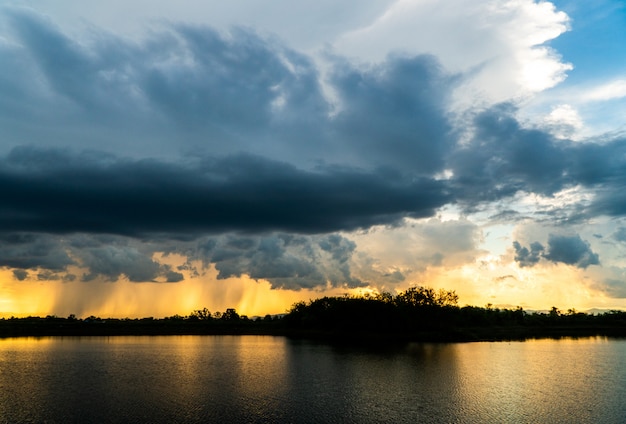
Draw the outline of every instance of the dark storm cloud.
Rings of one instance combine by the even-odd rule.
[[[54,271],[60,271],[65,270],[67,266],[75,264],[75,261],[68,255],[67,251],[59,247],[58,241],[51,237],[31,234],[21,234],[10,233],[0,236],[0,266],[22,269],[33,269],[39,267]]]
[[[76,280],[76,276],[72,274],[64,273],[52,272],[48,270],[44,270],[37,273],[36,276],[37,280],[42,281],[62,281],[67,282]]]
[[[24,281],[28,276],[28,272],[22,269],[14,269],[13,272],[14,277],[19,281]]]
[[[445,158],[453,144],[450,124],[446,118],[445,109],[453,79],[443,73],[435,58],[428,56],[419,56],[414,58],[390,57],[385,63],[364,71],[346,65],[338,67],[332,80],[340,98],[342,110],[334,120],[334,127],[341,139],[358,147],[354,149],[357,154],[366,155],[368,163],[373,157],[380,164],[431,176],[443,168]]]
[[[523,246],[518,242],[514,240],[513,244],[515,251],[515,260],[522,267],[528,266],[531,267],[538,263],[542,257],[553,262],[576,266],[580,268],[586,268],[591,265],[599,265],[599,255],[593,252],[589,243],[581,238],[579,235],[560,235],[550,234],[548,238],[547,249],[538,242],[532,242],[529,249]]]
[[[88,274],[82,276],[83,281],[90,281],[103,276],[106,280],[114,281],[124,275],[131,281],[136,282],[141,282],[152,281],[158,276],[162,266],[135,248],[130,246],[121,246],[107,245],[95,248],[92,248],[81,253],[81,264],[89,270]]]
[[[625,171],[626,161],[626,139],[622,138],[616,138],[608,141],[600,140],[596,142],[582,143],[573,144],[570,149],[571,165],[568,171],[576,182],[589,186],[622,184],[626,175]]]
[[[473,133],[469,140],[450,153],[446,166],[453,171],[454,177],[450,182],[455,200],[471,211],[491,202],[502,200],[521,192],[540,194],[549,198],[561,190],[578,186],[594,190],[594,197],[585,203],[571,204],[547,212],[545,219],[564,222],[580,221],[601,215],[616,216],[626,216],[626,197],[623,188],[626,183],[626,138],[589,140],[583,143],[557,139],[542,129],[523,127],[515,116],[516,108],[509,104],[502,104],[479,113],[473,118],[471,126]]]
[[[573,180],[582,185],[594,189],[594,196],[590,204],[580,208],[580,215],[586,218],[592,218],[600,215],[621,217],[626,215],[626,195],[623,189],[626,184],[626,138],[621,137],[608,140],[601,140],[597,143],[586,143],[577,145],[573,148],[572,165],[569,171]]]
[[[606,215],[616,217],[621,217],[626,216],[626,193],[624,193],[623,187],[626,186],[626,176],[619,176],[619,177],[598,187],[592,204],[582,209],[582,213],[587,217],[591,217],[601,215]],[[626,170],[626,162],[625,167]]]
[[[519,191],[524,191],[550,195],[563,188],[570,181],[564,176],[568,166],[568,150],[549,134],[540,130],[523,128],[514,116],[515,109],[512,105],[502,104],[479,113],[473,120],[474,133],[470,141],[461,147],[451,155],[449,163],[455,174],[454,184],[459,188],[458,197],[470,204],[483,201],[493,201],[513,195]]]
[[[210,158],[182,165],[148,160],[132,161],[94,154],[76,154],[50,149],[17,148],[0,160],[0,232],[48,232],[55,233],[88,232],[139,235],[151,233],[200,233],[205,232],[282,230],[309,233],[356,229],[377,224],[391,224],[406,216],[421,217],[433,215],[434,210],[448,201],[444,185],[437,181],[404,177],[386,172],[366,172],[334,167],[305,172],[287,164],[249,155],[239,155],[216,159]]]
[[[196,241],[181,242],[163,241],[140,241],[132,238],[108,235],[72,234],[61,238],[51,235],[11,234],[0,241],[0,266],[13,268],[13,275],[19,282],[33,277],[41,281],[72,281],[79,278],[82,282],[101,281],[115,281],[124,277],[133,282],[162,282],[175,283],[185,280],[184,271],[196,277],[203,274],[210,265],[215,266],[219,280],[246,275],[255,280],[267,280],[275,288],[298,290],[302,288],[359,287],[366,284],[352,274],[351,261],[357,244],[338,234],[316,235],[297,235],[277,233],[273,234],[240,236],[234,234],[203,237]],[[188,262],[176,268],[153,259],[154,252],[164,252],[165,257],[174,253],[183,254]],[[40,251],[37,256],[25,251],[25,246],[39,246]],[[202,261],[199,267],[195,261]],[[69,269],[70,264],[76,268]]]
[[[181,273],[175,271],[169,270],[167,270],[165,274],[166,280],[166,282],[170,283],[174,283],[179,282],[184,280],[184,275]]]
[[[586,268],[590,265],[599,265],[599,256],[591,250],[590,244],[586,241],[582,240],[579,235],[567,236],[556,235],[550,234],[548,241],[548,253],[543,257],[554,262],[561,262],[570,265],[575,265],[581,268]]]
[[[21,281],[32,275],[26,270],[33,270],[38,280],[57,280],[72,281],[77,277],[68,272],[68,267],[74,266],[89,270],[80,278],[84,281],[99,279],[114,281],[123,276],[134,282],[155,281],[159,278],[168,282],[177,282],[183,280],[183,274],[172,270],[168,265],[160,264],[152,259],[152,252],[160,247],[156,245],[146,245],[118,236],[75,234],[61,238],[48,234],[7,233],[0,236],[0,267],[14,268],[13,272],[16,279]]]
[[[531,243],[530,249],[524,247],[518,242],[514,240],[513,244],[515,251],[515,260],[519,265],[521,267],[531,267],[538,263],[541,258],[544,248],[540,243],[536,242]]]
[[[237,236],[233,235],[212,237],[198,242],[196,247],[180,252],[192,260],[200,258],[206,265],[215,264],[219,279],[223,279],[245,275],[256,280],[264,279],[270,282],[273,288],[283,288],[297,290],[301,288],[332,287],[359,287],[366,284],[351,274],[350,261],[357,245],[346,238],[336,234],[322,235],[295,235],[278,233],[269,235]],[[188,264],[185,269],[190,269]]]
[[[493,222],[514,222],[523,220],[526,217],[517,211],[509,209],[504,210],[498,211],[489,217],[489,220]]]

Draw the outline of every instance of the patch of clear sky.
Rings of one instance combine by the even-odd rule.
[[[609,80],[619,78],[626,78],[626,6],[625,2],[613,0],[595,0],[591,1],[569,0],[552,0],[558,10],[565,12],[570,18],[570,24],[571,30],[563,34],[549,44],[562,55],[564,61],[574,64],[574,69],[568,72],[568,77],[566,82],[574,85],[590,80],[598,82],[604,79]]]

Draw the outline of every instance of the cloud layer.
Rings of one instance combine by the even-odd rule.
[[[625,216],[626,139],[619,137],[573,141],[520,121],[515,102],[484,103],[460,113],[454,102],[462,88],[477,81],[476,73],[448,65],[449,57],[408,51],[386,54],[367,64],[341,55],[341,42],[323,60],[249,29],[233,28],[226,32],[203,26],[164,23],[138,41],[95,30],[85,38],[67,34],[49,20],[27,9],[9,8],[3,10],[0,80],[0,191],[0,266],[12,269],[15,279],[58,279],[181,282],[186,274],[202,272],[194,260],[216,268],[219,278],[247,276],[269,282],[273,288],[362,287],[374,280],[402,282],[408,272],[463,260],[474,261],[479,242],[475,225],[462,221],[424,225],[421,243],[436,244],[437,250],[407,249],[418,256],[403,258],[403,265],[384,267],[378,263],[384,252],[368,257],[354,241],[374,226],[405,227],[408,219],[433,218],[449,207],[468,215],[494,208],[502,208],[524,196],[553,200],[550,209],[530,216],[550,226],[573,224],[602,216],[620,218]],[[544,260],[585,270],[600,263],[600,255],[580,235],[553,235],[525,246],[514,241],[514,262],[529,269]],[[567,68],[550,49],[539,46],[564,31],[567,19],[542,3],[507,11],[506,22],[517,22],[536,12],[545,17],[536,21],[542,30],[534,39],[527,27],[522,50],[547,63],[540,89],[557,83]],[[368,30],[343,39],[347,43],[388,29],[389,22],[398,20],[402,2]],[[184,255],[188,261],[180,268],[158,260],[157,253]],[[589,194],[557,202],[567,190]],[[524,217],[515,204],[507,208],[508,216]],[[447,239],[445,247],[433,242],[436,237]],[[511,67],[508,55],[501,62]]]
[[[396,173],[383,171],[367,172],[335,167],[304,171],[288,164],[250,155],[235,155],[219,159],[207,158],[183,164],[170,164],[152,160],[124,160],[96,153],[74,155],[63,151],[20,148],[14,150],[3,160],[0,175],[0,194],[4,200],[0,209],[0,231],[65,233],[78,232],[105,233],[135,236],[159,233],[179,234],[184,238],[197,233],[291,231],[305,233],[316,233],[363,228],[376,224],[392,224],[407,216],[421,217],[432,215],[437,207],[445,204],[448,196],[443,183],[430,179],[406,178]]]

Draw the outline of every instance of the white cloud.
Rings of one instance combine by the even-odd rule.
[[[602,84],[592,88],[582,94],[582,101],[604,101],[626,97],[626,80],[622,79],[618,79],[608,83]]]
[[[544,122],[548,130],[552,132],[555,137],[562,139],[578,139],[577,135],[582,130],[584,125],[581,116],[575,108],[568,104],[562,104],[557,106],[545,117]]]
[[[406,284],[413,282],[412,278],[419,277],[429,268],[436,267],[454,267],[473,262],[477,255],[484,253],[476,247],[482,240],[483,234],[479,227],[469,221],[461,219],[457,220],[443,221],[434,218],[426,220],[405,219],[403,226],[388,228],[380,226],[374,227],[363,233],[353,233],[349,237],[357,243],[357,251],[362,256],[352,259],[357,262],[354,268],[357,274],[364,280],[384,281],[379,274],[373,279],[372,272],[378,272],[382,274],[391,274],[397,270],[407,277]]]
[[[448,71],[468,73],[471,77],[458,93],[460,102],[466,106],[470,103],[475,105],[477,96],[484,101],[495,102],[510,100],[552,87],[563,80],[571,65],[562,62],[557,53],[542,44],[557,37],[568,29],[568,18],[565,13],[556,11],[551,3],[526,0],[473,2],[454,0],[443,2],[435,1],[399,0],[383,15],[370,25],[339,37],[334,46],[337,52],[366,61],[381,61],[389,52],[401,52],[409,54],[426,53],[435,55]]]
[[[520,111],[524,121],[533,122],[541,126],[546,126],[557,137],[578,140],[609,133],[623,132],[625,127],[623,118],[626,108],[624,101],[626,97],[626,80],[620,76],[615,76],[607,81],[586,81],[575,84],[566,83],[560,86],[539,94],[524,104],[524,109]],[[556,131],[553,125],[561,126]],[[569,130],[562,126],[569,125]]]

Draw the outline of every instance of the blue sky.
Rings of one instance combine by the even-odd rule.
[[[626,48],[624,44],[626,36],[623,30],[626,20],[626,13],[625,6],[622,2],[608,1],[585,2],[567,0],[553,2],[557,8],[567,13],[570,18],[571,30],[551,42],[552,46],[562,54],[565,60],[576,64],[574,68],[569,74],[567,83],[576,83],[583,82],[587,79],[612,78],[618,77],[623,74],[626,69]]]
[[[550,45],[562,55],[564,61],[571,63],[574,68],[568,72],[568,77],[551,92],[546,93],[545,98],[558,97],[570,91],[579,96],[582,91],[616,81],[623,81],[626,70],[626,51],[624,44],[626,36],[623,30],[626,20],[626,13],[623,2],[609,1],[588,2],[568,1],[553,2],[558,9],[567,13],[570,23],[570,30],[550,42]],[[579,105],[579,111],[590,127],[597,128],[595,133],[622,130],[623,102],[624,92],[621,95],[610,101],[588,103]],[[611,90],[615,93],[620,90]]]
[[[73,1],[0,1],[0,191],[0,315],[33,314],[132,316],[184,314],[201,307],[219,311],[231,306],[251,315],[284,312],[292,302],[329,294],[398,291],[417,284],[456,290],[462,303],[527,308],[626,308],[626,200],[622,192],[626,178],[624,18],[622,2],[449,1],[411,0],[322,2],[254,1],[109,2],[95,4]]]

